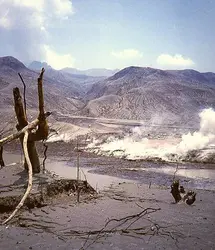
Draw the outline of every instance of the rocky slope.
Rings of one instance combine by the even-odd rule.
[[[120,71],[113,76],[105,80],[94,84],[86,96],[89,101],[85,109],[85,114],[92,116],[113,118],[136,119],[146,120],[151,123],[162,124],[184,124],[191,126],[197,122],[199,110],[209,107],[215,107],[215,73],[202,73],[192,70],[183,70],[167,71],[151,68],[129,67]]]
[[[150,68],[134,67],[128,67],[118,72],[109,78],[88,76],[83,74],[71,74],[68,70],[55,70],[47,65],[45,76],[44,87],[46,109],[52,111],[57,111],[64,114],[123,119],[144,120],[151,124],[174,124],[186,126],[192,126],[199,122],[198,114],[202,109],[210,107],[215,108],[215,74],[210,72],[202,73],[192,70],[162,70]],[[23,63],[12,57],[2,57],[0,60],[0,110],[1,114],[5,114],[9,111],[13,110],[13,101],[12,90],[16,85],[22,89],[22,84],[18,76],[18,71],[22,74],[27,86],[27,107],[35,111],[37,107],[37,79],[40,66],[44,65],[36,63],[33,70],[26,67]]]
[[[23,86],[18,74],[20,72],[26,84],[26,91],[27,107],[30,109],[37,109],[37,84],[38,72],[29,69],[22,63],[16,59],[12,57],[1,57],[0,60],[0,108],[1,114],[13,109],[13,97],[12,92],[14,87],[19,87],[23,92]],[[47,71],[44,78],[44,90],[46,109],[52,111],[57,111],[69,113],[74,112],[79,109],[84,105],[82,101],[78,100],[81,93],[80,89],[78,88],[78,84],[71,81],[67,82],[60,78],[57,80],[49,76]]]
[[[96,76],[98,75],[93,76],[87,75],[85,71],[81,71],[76,69],[68,68],[60,70],[56,70],[51,67],[51,66],[44,62],[42,63],[37,61],[33,61],[28,67],[32,70],[37,72],[41,72],[40,71],[43,66],[46,70],[46,77],[49,78],[55,82],[59,84],[70,97],[81,98],[87,93],[93,84],[99,81],[99,80],[103,80],[107,77],[103,76]]]

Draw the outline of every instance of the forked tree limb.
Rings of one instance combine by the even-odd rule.
[[[30,123],[21,130],[16,133],[10,135],[0,140],[0,146],[1,146],[13,140],[18,138],[27,131],[36,128],[36,127],[39,123],[39,119],[36,119]],[[46,112],[45,115],[47,117],[51,114],[50,112]]]
[[[39,113],[38,117],[39,121],[38,128],[36,132],[36,135],[34,140],[38,141],[39,140],[46,140],[48,136],[49,132],[49,129],[48,124],[46,120],[44,108],[44,102],[43,85],[43,77],[45,70],[46,69],[42,68],[41,72],[38,78],[38,91],[39,109]]]
[[[28,130],[26,130],[24,135],[23,144],[24,153],[25,157],[28,167],[28,173],[29,177],[28,182],[28,186],[25,193],[20,202],[15,209],[11,215],[2,223],[3,225],[8,223],[16,214],[21,207],[22,207],[30,192],[32,188],[32,167],[28,152],[27,144],[28,138],[29,133]]]

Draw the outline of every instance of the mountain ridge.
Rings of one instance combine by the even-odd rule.
[[[27,107],[30,109],[37,109],[37,79],[39,74],[36,70],[29,69],[20,61],[13,57],[0,57],[0,112],[1,114],[5,112],[5,110],[9,110],[13,111],[13,88],[18,86],[22,90],[23,86],[19,77],[17,73],[21,73],[22,76],[26,85],[26,93]],[[79,87],[77,83],[71,82],[65,82],[61,80],[57,80],[49,77],[47,73],[48,69],[44,76],[44,97],[46,105],[47,110],[63,112],[75,112],[85,104],[76,96],[79,96]]]
[[[117,72],[118,71],[120,70],[116,69],[114,70],[103,68],[94,68],[83,70],[78,69],[69,67],[66,67],[56,71],[67,73],[74,75],[83,75],[95,77],[107,77],[111,76]],[[28,65],[28,69],[29,68],[33,70],[40,70],[42,67],[51,69],[56,70],[46,63],[47,62],[34,61]]]
[[[215,73],[211,72],[207,72],[201,73],[195,70],[190,69],[182,70],[164,70],[147,67],[139,67],[131,66],[123,69],[108,77],[91,77],[84,75],[73,75],[67,72],[61,70],[57,71],[51,68],[46,69],[46,73],[44,79],[44,90],[47,108],[61,112],[76,115],[80,115],[118,119],[122,119],[143,120],[152,123],[156,120],[156,123],[179,124],[191,126],[198,122],[198,113],[203,109],[209,107],[215,108]],[[12,105],[12,89],[20,80],[17,74],[19,70],[22,74],[27,84],[28,100],[29,107],[33,108],[37,107],[35,94],[36,86],[35,82],[38,76],[38,70],[32,70],[25,67],[23,63],[12,57],[0,58],[0,87],[1,91],[0,95],[1,99],[0,104],[0,108],[4,108]]]
[[[0,66],[1,68],[5,67],[9,67],[14,70],[22,70],[27,68],[23,63],[14,57],[10,56],[6,56],[4,57],[0,57]]]
[[[86,114],[90,116],[112,118],[145,120],[151,122],[158,119],[160,123],[183,123],[188,125],[193,125],[198,119],[198,113],[202,108],[215,107],[215,103],[214,99],[215,93],[215,74],[211,72],[201,73],[192,69],[184,70],[163,70],[146,67],[138,67],[130,66],[118,72],[114,75],[93,85],[86,95],[88,99],[88,103],[85,109]]]

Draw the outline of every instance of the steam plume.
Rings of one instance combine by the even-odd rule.
[[[148,159],[156,157],[168,161],[175,154],[177,159],[181,159],[187,155],[191,151],[204,149],[211,146],[215,143],[215,111],[211,108],[205,109],[199,113],[200,121],[200,129],[192,133],[190,132],[186,134],[182,135],[181,140],[174,138],[167,138],[164,140],[148,139],[142,136],[145,134],[144,127],[142,128],[136,127],[133,129],[131,134],[127,135],[122,139],[117,139],[113,137],[104,143],[100,144],[98,142],[90,144],[88,148],[95,148],[96,145],[100,153],[109,154],[120,156],[123,156],[129,159]]]

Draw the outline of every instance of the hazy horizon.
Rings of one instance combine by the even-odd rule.
[[[157,67],[152,67],[145,65],[147,66],[135,65],[129,65],[122,68],[113,68],[115,69],[107,68],[98,68],[100,67],[95,68],[91,67],[91,68],[82,69],[75,67],[67,67],[56,69],[50,65],[46,62],[44,61],[40,61],[34,60],[29,63],[26,63],[19,59],[11,55],[3,55],[5,56],[0,56],[0,58],[7,57],[12,57],[16,59],[25,65],[27,68],[31,68],[30,65],[32,63],[37,62],[35,63],[47,64],[48,67],[50,67],[55,70],[61,70],[72,69],[76,70],[81,71],[96,70],[102,70],[117,71],[117,72],[122,70],[126,68],[135,67],[147,68],[151,68],[159,70],[173,71],[178,70],[191,70],[196,71],[200,73],[214,73],[215,75],[215,70],[213,71],[200,71],[196,69],[189,68],[177,69],[166,68],[164,69]]]

